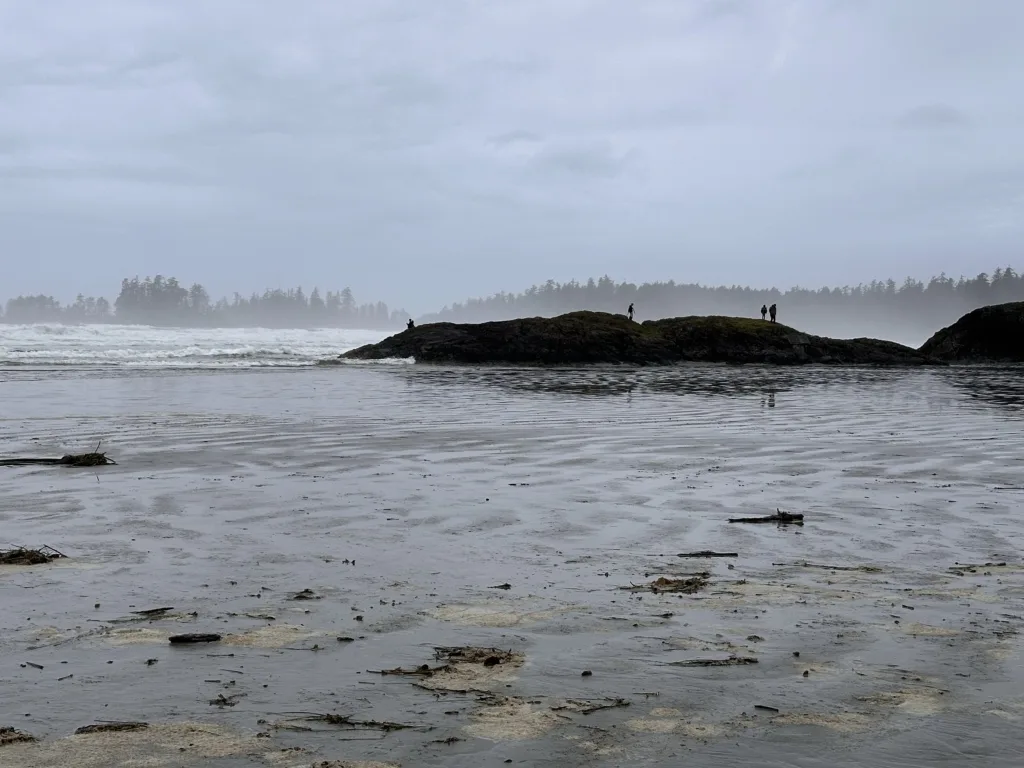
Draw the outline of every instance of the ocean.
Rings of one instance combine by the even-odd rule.
[[[319,360],[335,356],[351,348],[381,340],[388,333],[377,331],[338,329],[315,329],[309,330],[252,328],[210,329],[155,328],[146,326],[96,325],[65,326],[60,324],[0,325],[0,367],[15,366],[54,367],[58,366],[160,369],[240,369],[270,367],[301,367],[315,365]]]

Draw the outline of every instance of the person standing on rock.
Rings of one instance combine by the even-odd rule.
[[[765,321],[768,310],[767,306],[763,304],[761,310],[762,320]]]
[[[769,308],[770,320],[773,324],[776,322],[777,309],[776,304],[773,303]]]
[[[407,323],[407,330],[412,330],[415,326],[415,324],[412,318],[410,318]]]
[[[633,303],[630,303],[627,312],[628,318],[631,322],[632,321],[634,316],[634,307]]]

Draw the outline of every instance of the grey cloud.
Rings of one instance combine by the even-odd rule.
[[[498,146],[516,144],[532,144],[542,141],[542,136],[530,131],[520,129],[510,131],[491,137],[490,142]]]
[[[970,120],[964,112],[946,104],[928,104],[914,107],[902,115],[899,121],[900,126],[907,129],[924,130],[963,128],[970,125]]]
[[[582,177],[598,177],[609,178],[619,175],[625,169],[629,154],[617,154],[609,146],[601,145],[566,145],[546,148],[537,153],[533,160],[534,167],[543,172],[555,172],[561,174],[565,173]]]
[[[283,3],[54,0],[0,5],[0,253],[34,253],[3,274],[6,292],[51,290],[57,272],[70,291],[105,292],[126,273],[165,272],[208,283],[213,292],[260,290],[273,282],[350,283],[359,295],[423,310],[469,295],[606,272],[628,280],[670,278],[711,282],[848,283],[912,271],[979,272],[1020,247],[1022,190],[1017,176],[994,173],[1024,164],[1022,83],[1024,3],[1012,0],[965,4],[960,0],[713,0],[435,1],[359,0],[303,3],[301,14]]]

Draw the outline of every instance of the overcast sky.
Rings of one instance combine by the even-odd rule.
[[[215,295],[287,285],[353,288],[359,300],[383,300],[419,313],[471,295],[526,288],[531,283],[602,275],[638,282],[657,279],[766,286],[842,284],[887,277],[974,274],[1008,263],[1024,267],[1024,0],[292,0],[0,0],[0,298],[24,292],[116,294],[121,276],[161,273],[206,284]]]

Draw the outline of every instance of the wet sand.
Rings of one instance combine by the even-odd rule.
[[[690,367],[667,370],[594,369],[583,371],[348,366],[287,372],[84,374],[10,373],[0,385],[0,442],[5,456],[90,451],[98,440],[119,465],[94,469],[0,468],[0,547],[52,545],[70,556],[45,566],[0,566],[0,723],[39,739],[0,746],[0,766],[286,766],[336,765],[795,766],[1019,765],[1024,704],[1020,627],[1024,622],[1024,408],[1020,369],[898,371]],[[516,652],[498,664],[463,664],[429,678],[371,672],[437,664],[434,646],[484,646]],[[708,571],[708,584],[692,594],[662,594],[620,588]],[[771,514],[778,509],[805,514],[804,526],[728,524],[728,518]],[[145,730],[74,736],[77,727],[104,721],[147,721]],[[307,718],[318,713],[415,726],[387,731]],[[173,647],[167,637],[186,632],[219,632],[219,643]],[[758,663],[700,668],[679,663],[733,657]],[[736,558],[679,558],[700,549],[735,552]],[[153,621],[132,612],[170,607]]]

